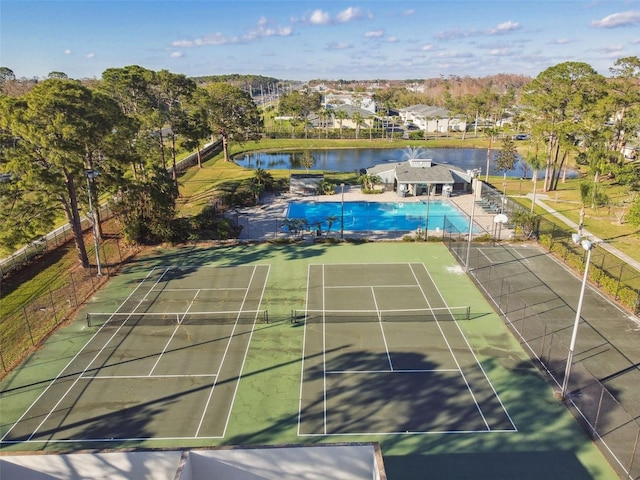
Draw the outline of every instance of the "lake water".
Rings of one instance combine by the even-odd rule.
[[[414,231],[425,226],[425,219],[428,218],[428,229],[450,231],[467,232],[469,228],[467,217],[448,201],[435,201],[431,200],[427,208],[426,202],[343,202],[290,202],[288,207],[287,218],[304,218],[311,225],[320,223],[322,231],[340,231],[342,218],[344,218],[344,230],[351,231]]]
[[[435,163],[448,164],[467,170],[480,170],[480,176],[485,175],[487,160],[487,150],[483,149],[457,148],[424,148],[420,147],[411,151],[407,148],[399,149],[364,148],[351,149],[315,150],[310,151],[315,160],[312,170],[320,170],[334,172],[359,172],[363,169],[382,163],[407,161],[410,157],[419,158],[431,158]],[[305,167],[301,163],[303,151],[291,151],[289,152],[253,152],[234,158],[235,163],[243,167],[250,168],[298,170],[305,171]],[[531,178],[533,172],[519,159],[514,169],[507,172],[507,176],[521,178]],[[502,175],[503,173],[495,170],[495,161],[498,154],[498,150],[492,150],[489,175]]]

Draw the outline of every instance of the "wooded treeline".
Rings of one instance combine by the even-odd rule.
[[[229,140],[242,141],[261,138],[263,124],[261,113],[252,94],[277,91],[279,113],[292,116],[307,128],[311,114],[324,118],[335,113],[327,111],[314,84],[322,83],[325,90],[332,88],[372,95],[383,118],[393,110],[419,102],[440,105],[469,122],[483,120],[490,151],[502,127],[501,121],[509,115],[512,129],[528,134],[526,158],[534,173],[545,169],[544,190],[555,190],[561,172],[571,157],[588,167],[590,178],[584,189],[583,203],[597,204],[606,201],[606,193],[599,191],[598,180],[604,173],[636,190],[640,184],[640,173],[635,162],[625,161],[624,154],[637,143],[640,129],[640,59],[630,56],[615,61],[607,78],[583,62],[568,62],[550,67],[533,79],[517,75],[500,75],[479,79],[456,77],[400,82],[313,82],[289,92],[272,89],[279,81],[270,77],[230,75],[194,79],[165,70],[153,71],[137,66],[107,69],[99,80],[72,80],[61,72],[52,72],[46,80],[17,79],[11,69],[0,66],[0,175],[0,245],[8,248],[31,241],[52,227],[61,210],[75,230],[79,261],[86,267],[89,263],[80,228],[81,214],[90,214],[99,226],[98,209],[88,210],[90,194],[94,205],[107,194],[111,199],[125,239],[134,242],[154,242],[176,238],[175,203],[178,193],[175,172],[176,155],[181,150],[197,151],[214,137],[223,140],[225,160],[229,160]],[[513,159],[513,145],[502,146],[505,166]],[[640,223],[640,205],[630,210],[629,219]]]
[[[62,210],[73,230],[79,261],[85,268],[90,265],[82,235],[81,216],[91,216],[95,226],[100,226],[99,209],[88,207],[98,205],[101,198],[109,198],[126,241],[141,243],[167,241],[184,236],[179,223],[174,222],[178,191],[175,167],[178,150],[198,151],[208,140],[222,138],[227,160],[229,139],[243,141],[258,137],[261,130],[261,117],[248,92],[223,82],[212,83],[200,88],[191,78],[163,70],[157,72],[137,66],[107,69],[99,81],[89,86],[60,74],[51,75],[21,95],[0,95],[0,171],[3,175],[0,184],[0,244],[9,248],[29,242],[51,229]],[[4,68],[1,72],[3,87],[15,82]]]

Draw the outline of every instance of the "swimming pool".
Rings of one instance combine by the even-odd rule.
[[[434,230],[468,232],[469,224],[467,217],[454,205],[446,200],[431,201],[429,203],[423,202],[291,202],[288,207],[287,219],[305,219],[309,225],[320,225],[323,231],[341,231],[341,219],[344,218],[344,231],[415,231],[419,228],[425,229],[425,219],[428,215],[428,230]]]

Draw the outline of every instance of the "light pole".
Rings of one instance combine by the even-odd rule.
[[[345,184],[341,182],[340,187],[341,185],[341,240],[344,240],[344,188]]]
[[[426,206],[425,227],[425,242],[428,238],[428,220],[429,214],[430,200],[431,188],[431,184],[427,184],[427,195]]]
[[[469,270],[470,253],[470,249],[472,238],[473,228],[475,209],[475,191],[472,194],[471,218],[470,219],[468,237],[468,242],[466,256],[465,267],[465,271]]]
[[[589,240],[580,238],[582,237],[578,234],[572,234],[573,243],[579,243],[583,249],[587,251],[587,258],[579,297],[570,345],[561,392],[561,398],[566,399],[568,384],[571,370],[578,328],[581,315],[581,311],[588,277],[588,273],[593,245]]]
[[[96,217],[93,210],[93,206],[91,186],[91,181],[99,175],[99,171],[95,170],[86,170],[87,181],[89,202],[89,216],[92,223],[92,227],[96,260],[97,266],[97,276],[102,276],[100,256],[99,251],[98,230],[98,226],[96,221]]]

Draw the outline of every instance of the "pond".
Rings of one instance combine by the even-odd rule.
[[[374,148],[358,148],[319,150],[309,150],[314,160],[312,170],[318,170],[334,172],[357,172],[381,163],[406,161],[412,158],[431,158],[435,163],[448,164],[467,170],[479,170],[481,176],[486,174],[487,150],[470,148],[426,148],[422,147],[414,148],[407,147],[394,149]],[[302,161],[304,151],[273,152],[254,152],[233,158],[236,164],[250,169],[261,168],[266,170],[275,169],[296,170],[305,171]],[[531,178],[533,172],[524,162],[519,159],[513,170],[507,172],[507,176],[519,178]],[[503,173],[495,170],[495,161],[498,154],[498,150],[492,150],[489,175],[502,175]],[[568,177],[574,177],[576,172],[569,172]]]

